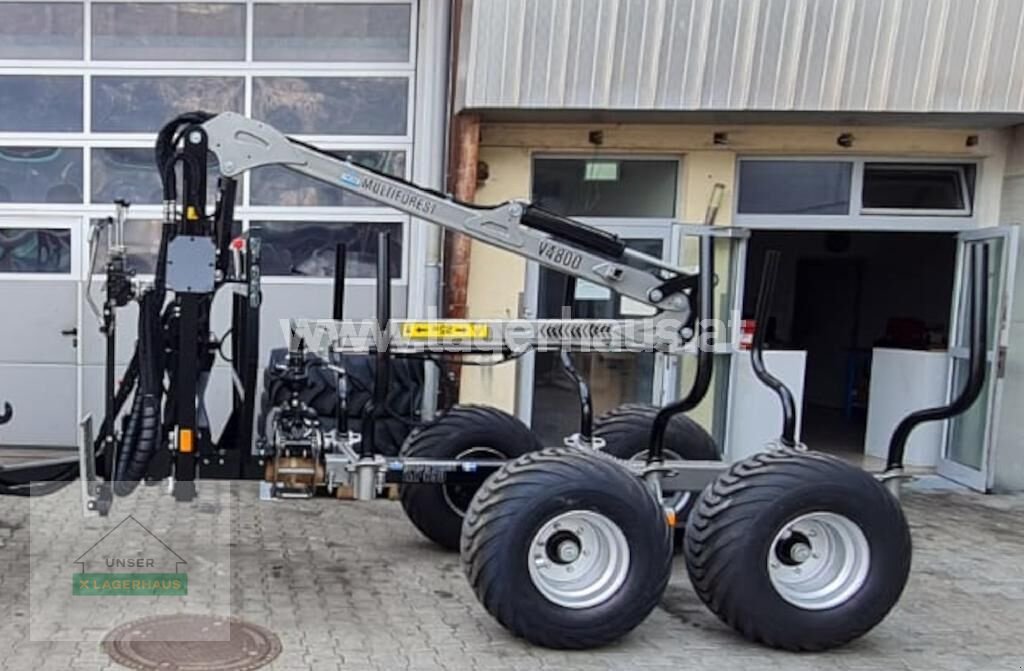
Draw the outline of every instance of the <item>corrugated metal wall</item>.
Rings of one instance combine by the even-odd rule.
[[[467,0],[464,6],[459,101],[462,108],[945,112],[1024,112],[1024,0]]]

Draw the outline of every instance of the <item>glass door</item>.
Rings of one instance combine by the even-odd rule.
[[[526,355],[520,370],[519,417],[531,425],[546,445],[560,445],[563,438],[578,431],[580,412],[576,385],[565,375],[558,352],[539,352]],[[665,373],[664,357],[654,353],[580,352],[573,355],[577,369],[591,385],[595,416],[624,403],[633,402],[653,403],[659,401]],[[571,303],[566,305],[566,275],[532,263],[528,265],[523,317],[533,319],[556,318],[628,318],[636,313],[630,309],[630,301],[607,289],[587,282],[578,282]],[[633,249],[673,262],[669,250],[672,229],[671,222],[610,224],[607,220],[599,220],[600,227],[619,236]],[[598,226],[597,221],[584,221]]]
[[[965,384],[969,367],[968,330],[967,317],[970,307],[970,245],[985,244],[989,250],[989,302],[984,314],[988,326],[986,348],[986,380],[980,396],[966,412],[949,420],[946,429],[944,450],[937,469],[940,475],[980,491],[987,491],[992,485],[990,458],[994,430],[998,422],[1006,351],[1008,344],[1008,327],[1018,241],[1018,229],[1014,227],[997,227],[968,231],[960,234],[960,240],[950,339],[949,399],[958,394]]]

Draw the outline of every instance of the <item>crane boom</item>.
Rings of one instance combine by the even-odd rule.
[[[432,223],[456,231],[574,277],[606,288],[655,308],[656,314],[645,324],[643,340],[659,350],[675,350],[688,340],[682,325],[690,323],[693,311],[691,296],[698,277],[651,256],[628,248],[618,237],[584,223],[560,216],[524,201],[513,200],[493,206],[479,206],[457,201],[453,197],[362,166],[291,138],[266,123],[225,111],[203,122],[208,149],[217,156],[221,174],[232,178],[257,167],[281,166]]]

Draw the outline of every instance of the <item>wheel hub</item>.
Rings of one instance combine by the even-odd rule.
[[[541,594],[550,601],[566,608],[581,609],[600,604],[615,594],[625,581],[630,564],[628,543],[622,530],[608,517],[593,511],[578,510],[561,514],[547,521],[534,536],[529,549],[528,565],[531,581]]]
[[[560,531],[550,538],[546,544],[546,552],[549,559],[558,564],[565,565],[573,563],[581,556],[582,550],[580,538],[570,531]]]
[[[781,598],[793,605],[806,610],[822,610],[839,606],[851,599],[861,588],[866,580],[870,567],[870,547],[864,533],[856,523],[842,515],[826,512],[816,512],[801,516],[784,525],[772,542],[768,558],[768,574],[773,587]]]

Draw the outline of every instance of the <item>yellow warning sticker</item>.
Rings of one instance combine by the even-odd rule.
[[[485,338],[489,337],[490,329],[489,324],[466,322],[407,322],[402,324],[402,336],[409,339],[458,339]]]

